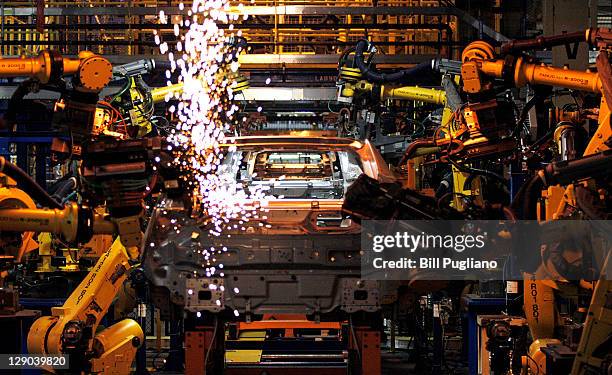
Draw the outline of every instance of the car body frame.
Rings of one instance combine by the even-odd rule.
[[[360,225],[342,211],[343,195],[350,183],[362,173],[382,182],[393,182],[395,177],[371,143],[350,139],[309,135],[305,136],[256,136],[235,138],[220,146],[225,152],[224,162],[217,173],[226,174],[246,188],[263,185],[274,198],[265,201],[247,200],[241,203],[246,207],[257,206],[260,212],[247,222],[232,220],[220,236],[210,236],[204,225],[167,204],[162,210],[165,214],[161,215],[149,241],[159,245],[147,250],[144,262],[148,278],[173,304],[181,306],[187,311],[218,313],[229,309],[246,316],[285,313],[319,315],[342,312],[349,313],[360,311],[375,312],[381,309],[380,284],[375,281],[361,280],[361,250]],[[224,249],[215,256],[202,259],[204,249]],[[215,267],[214,273],[203,274],[204,267]],[[173,224],[179,225],[182,229],[177,233]]]

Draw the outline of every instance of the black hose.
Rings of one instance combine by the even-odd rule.
[[[382,84],[391,82],[400,84],[409,82],[411,83],[427,81],[431,80],[435,78],[435,72],[433,68],[433,63],[431,60],[419,64],[412,68],[392,73],[380,73],[371,71],[369,66],[364,61],[364,54],[370,43],[364,39],[358,41],[355,50],[354,63],[361,72],[363,77],[368,81],[373,83]]]
[[[546,178],[547,184],[557,184],[566,185],[585,178],[609,178],[612,174],[612,150],[607,150],[578,159],[566,161],[560,161],[549,164],[544,171]]]
[[[515,212],[519,211],[519,214],[522,208],[521,204],[526,193],[528,183],[524,182],[518,191],[512,199],[512,201],[510,207]]]
[[[454,160],[449,157],[448,159],[450,163],[460,171],[466,173],[473,175],[479,175],[493,178],[499,181],[505,185],[507,182],[503,176],[496,173],[488,170],[470,167],[460,164]],[[465,190],[465,186],[468,182],[467,179],[464,185]]]
[[[64,207],[49,195],[41,186],[26,173],[16,165],[7,161],[4,157],[0,156],[0,172],[15,180],[20,188],[30,195],[34,201],[45,207],[57,209],[61,209]]]
[[[514,199],[512,206],[515,208],[519,201],[522,200],[522,213],[523,219],[537,219],[537,201],[541,196],[541,192],[545,187],[558,184],[562,185],[566,185],[585,178],[609,177],[610,173],[610,165],[612,165],[612,150],[605,150],[605,151],[578,159],[569,161],[561,161],[552,163],[542,170],[543,175],[537,174],[527,183],[525,188],[521,187]]]
[[[340,56],[339,60],[338,61],[338,69],[342,68],[344,65],[350,53],[354,52],[355,51],[355,47],[353,46],[354,47],[349,47],[345,48],[345,49]],[[353,64],[354,66],[354,61]]]
[[[54,199],[59,199],[60,201],[65,198],[74,191],[77,187],[78,183],[76,177],[70,176],[71,177],[64,178],[57,182],[48,189],[48,191]]]
[[[23,100],[29,93],[33,91],[38,84],[35,79],[29,79],[20,83],[19,85],[12,95],[9,101],[7,109],[4,115],[4,119],[7,121],[7,125],[13,125],[16,119],[18,113],[22,108]]]
[[[523,206],[522,213],[523,219],[532,220],[537,219],[537,202],[541,196],[542,189],[545,187],[544,181],[538,173],[527,183],[524,194],[523,199]]]

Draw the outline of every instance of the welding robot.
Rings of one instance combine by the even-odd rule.
[[[442,133],[449,139],[460,131],[454,119],[464,103],[457,86],[460,82],[461,62],[444,59],[436,59],[397,73],[388,74],[376,72],[372,62],[377,50],[374,44],[364,39],[358,42],[356,46],[345,51],[339,60],[338,101],[350,104],[357,109],[379,103],[396,101],[433,104],[443,108],[440,123],[434,131],[438,134]],[[425,129],[412,134],[406,150],[401,154],[397,165],[406,176],[404,187],[419,191],[424,183],[420,180],[419,171],[423,171],[427,156],[441,152],[443,146],[422,140],[427,136]],[[440,183],[444,186],[436,191],[436,199],[451,191],[453,196],[451,206],[460,211],[466,210],[465,198],[482,201],[480,180],[452,164]],[[413,85],[418,82],[430,83],[441,79],[441,89]],[[423,191],[426,195],[431,192]]]
[[[482,41],[473,42],[463,51],[461,68],[462,90],[468,97],[468,102],[461,110],[462,129],[449,139],[440,138],[431,140],[438,145],[448,145],[447,157],[463,162],[490,152],[494,147],[496,153],[516,147],[514,138],[507,128],[500,125],[500,103],[494,93],[494,79],[501,79],[507,87],[522,87],[526,85],[551,86],[599,94],[601,99],[597,114],[597,127],[588,141],[581,156],[577,154],[579,144],[577,135],[582,124],[579,120],[572,123],[565,118],[553,127],[546,136],[554,141],[561,159],[550,163],[543,169],[537,171],[513,199],[513,207],[521,218],[545,222],[553,220],[570,219],[605,220],[604,208],[608,198],[606,182],[612,165],[610,111],[609,98],[612,93],[612,70],[608,59],[612,37],[610,29],[589,29],[582,33],[567,34],[530,41],[520,41],[502,46],[503,56],[497,57],[492,46]],[[551,358],[562,358],[566,351],[561,341],[555,337],[556,330],[562,325],[555,307],[555,292],[571,286],[565,281],[568,262],[561,256],[543,255],[543,262],[534,273],[525,273],[524,290],[524,310],[533,341],[523,361],[524,372],[535,374],[557,374],[568,362],[560,361],[556,363]],[[611,311],[604,301],[609,299],[611,287],[606,275],[607,259],[600,267],[601,274],[599,280],[580,280],[580,287],[593,291],[583,331],[575,357],[568,363],[573,363],[572,374],[584,374],[604,366],[612,328],[612,321],[608,318]],[[532,60],[521,52],[528,48],[562,45],[573,41],[582,41],[599,49],[596,72],[586,72],[548,66]],[[575,207],[579,208],[583,217],[577,216]]]
[[[56,155],[70,161],[77,158],[82,188],[78,192],[81,203],[60,204],[32,180],[29,176],[7,160],[0,158],[0,174],[3,178],[0,200],[0,228],[3,238],[10,237],[16,245],[9,256],[19,263],[24,254],[37,248],[32,233],[39,232],[57,235],[68,244],[84,244],[96,235],[117,235],[110,248],[103,252],[88,274],[61,307],[52,308],[51,315],[40,318],[31,327],[28,337],[28,352],[44,354],[71,354],[71,368],[88,373],[129,373],[138,348],[144,341],[143,329],[133,319],[124,319],[98,332],[98,326],[132,271],[138,267],[144,250],[142,230],[146,215],[144,202],[157,186],[164,186],[164,196],[182,203],[189,211],[192,202],[189,189],[183,187],[184,180],[171,166],[174,159],[159,133],[169,123],[162,116],[154,116],[153,105],[172,98],[178,98],[182,92],[183,83],[156,88],[149,88],[141,77],[155,68],[155,61],[143,60],[113,68],[107,59],[89,52],[81,52],[77,59],[65,58],[52,51],[43,51],[35,58],[0,59],[0,77],[27,77],[45,87],[58,86],[62,94],[55,106],[53,127],[70,134],[69,140],[55,139],[52,148]],[[125,81],[120,91],[104,100],[99,100],[99,94],[111,81],[118,79]],[[235,74],[233,92],[239,92],[248,87],[248,80]],[[62,81],[64,77],[72,77],[71,86]],[[22,99],[29,90],[23,89],[17,96]]]
[[[608,101],[612,91],[612,69],[608,59],[612,37],[611,30],[600,28],[525,41],[515,41],[502,46],[502,55],[498,57],[490,44],[480,41],[472,43],[463,51],[460,71],[461,77],[461,90],[468,100],[456,111],[453,127],[435,133],[432,137],[415,140],[406,150],[403,162],[416,157],[420,149],[432,149],[431,153],[442,163],[449,163],[459,170],[478,175],[488,171],[474,169],[472,164],[490,158],[501,160],[522,149],[532,152],[547,145],[554,148],[557,159],[544,163],[545,168],[534,170],[531,177],[512,199],[508,219],[536,220],[542,223],[563,219],[607,220],[605,207],[609,198],[609,180],[612,161],[612,134]],[[524,307],[527,322],[533,341],[522,361],[524,374],[555,374],[563,367],[566,371],[572,366],[572,374],[590,373],[606,367],[612,324],[609,305],[611,283],[607,279],[608,259],[599,266],[599,280],[581,279],[579,284],[565,282],[564,271],[568,261],[548,251],[542,258],[542,263],[534,273],[524,273]],[[514,111],[507,101],[497,95],[498,88],[519,88],[527,85],[563,88],[602,96],[598,108],[575,111],[557,108],[553,111],[550,129],[532,145],[521,146],[518,135],[524,123],[524,115],[536,100],[529,100],[516,123],[514,119]],[[577,288],[591,292],[590,305],[584,307],[586,318],[575,356],[565,359],[568,352],[556,334],[563,324],[555,307],[555,293]],[[571,42],[584,42],[600,50],[597,60],[597,72],[557,68],[540,63],[522,52],[531,48],[546,48]],[[596,127],[582,147],[579,135],[585,122],[585,116],[597,120]],[[394,74],[401,78],[412,78],[429,64],[421,64],[414,68]],[[367,87],[368,83],[361,83],[360,87]],[[562,358],[557,363],[551,358]]]
[[[364,107],[370,107],[378,103],[394,100],[409,101],[427,103],[444,107],[442,124],[448,123],[453,112],[461,103],[454,78],[458,76],[460,63],[443,59],[438,60],[438,64],[434,69],[442,74],[442,90],[417,86],[418,83],[430,84],[438,79],[431,74],[424,74],[420,76],[416,74],[403,75],[399,73],[393,74],[375,73],[372,61],[376,53],[374,45],[366,40],[360,40],[356,47],[345,50],[339,59],[338,66],[339,73],[337,81],[338,91],[338,102],[354,105],[357,109]],[[364,129],[360,131],[358,136],[362,138],[366,136]],[[409,71],[420,70],[418,66]],[[363,54],[368,53],[367,61]]]
[[[474,145],[485,145],[491,138],[501,140],[500,137],[486,135],[490,131],[488,122],[480,121],[495,104],[493,100],[487,103],[482,101],[491,89],[492,78],[501,78],[509,85],[520,87],[528,84],[553,86],[601,94],[601,100],[598,113],[598,126],[580,158],[575,152],[574,138],[580,127],[560,121],[552,134],[563,160],[550,163],[545,169],[536,172],[515,201],[525,219],[536,219],[541,222],[574,217],[572,207],[580,207],[591,220],[605,219],[595,207],[605,204],[605,197],[600,197],[605,188],[596,182],[608,174],[612,163],[609,97],[612,93],[612,71],[608,57],[612,33],[607,29],[590,29],[585,32],[539,39],[534,41],[520,41],[503,46],[504,56],[496,58],[493,47],[482,41],[471,43],[463,52],[462,78],[464,91],[481,101],[470,105],[463,110],[470,139]],[[555,374],[565,362],[555,363],[550,360],[550,355],[561,354],[564,350],[562,343],[555,336],[555,330],[561,324],[554,303],[554,291],[563,289],[564,281],[553,281],[548,276],[564,276],[563,258],[549,256],[534,274],[525,274],[524,289],[524,306],[527,322],[534,341],[523,361],[524,373]],[[581,281],[580,286],[593,291],[583,331],[573,363],[572,374],[583,374],[603,365],[604,357],[602,350],[610,340],[609,335],[612,330],[612,322],[608,317],[611,311],[604,301],[610,296],[611,284],[606,275],[607,263],[601,266],[602,274],[597,282]],[[522,49],[538,46],[549,47],[582,39],[600,51],[597,61],[598,72],[584,72],[552,67],[534,62],[520,53]]]
[[[0,59],[0,77],[28,77],[44,84],[59,84],[63,77],[72,76],[72,89],[64,92],[55,109],[60,118],[57,122],[60,129],[70,132],[70,143],[63,142],[70,157],[79,157],[84,188],[82,192],[83,204],[69,203],[63,206],[51,197],[20,169],[1,157],[0,164],[4,185],[0,218],[3,237],[8,233],[22,234],[22,244],[17,251],[17,259],[21,258],[25,252],[34,248],[31,236],[32,232],[45,232],[59,235],[67,243],[85,243],[95,234],[114,234],[118,236],[109,249],[104,252],[88,274],[61,307],[52,307],[51,316],[40,317],[31,327],[28,337],[28,352],[39,354],[71,354],[71,367],[87,373],[112,373],[123,374],[129,372],[137,350],[144,340],[142,329],[135,320],[125,319],[99,332],[97,328],[132,269],[138,265],[142,249],[142,221],[144,213],[144,200],[154,181],[149,177],[155,174],[151,161],[158,157],[168,163],[173,156],[162,154],[162,137],[144,137],[130,138],[125,128],[125,121],[108,120],[106,104],[99,106],[98,94],[112,80],[113,72],[111,64],[104,58],[89,52],[81,52],[78,58],[65,58],[54,52],[44,51],[34,58]],[[100,205],[106,206],[107,214],[101,214],[93,209]],[[106,197],[102,201],[95,197]]]
[[[572,218],[574,207],[579,207],[590,220],[607,219],[599,207],[605,206],[606,190],[598,181],[608,176],[612,159],[610,147],[612,138],[609,101],[612,94],[612,77],[609,56],[612,34],[610,30],[600,28],[534,40],[509,43],[501,48],[506,54],[505,59],[494,59],[492,48],[485,43],[476,42],[467,47],[463,55],[465,69],[462,73],[467,90],[473,94],[486,90],[486,77],[499,77],[519,87],[526,84],[550,85],[600,94],[601,98],[598,114],[598,126],[587,144],[581,157],[575,155],[576,129],[564,123],[559,124],[552,135],[559,148],[563,160],[549,164],[544,170],[539,171],[525,186],[522,210],[524,217],[544,221]],[[550,256],[533,275],[526,275],[525,284],[525,308],[527,320],[534,341],[523,364],[532,373],[556,373],[558,365],[549,360],[549,353],[563,353],[563,344],[554,337],[555,329],[560,323],[554,310],[554,290],[562,289],[563,283],[548,280],[539,273],[564,276],[565,265],[562,258]],[[601,268],[601,274],[596,283],[581,279],[580,286],[593,291],[580,341],[573,361],[572,374],[583,374],[604,367],[612,329],[612,322],[609,317],[611,310],[605,301],[609,299],[612,287],[607,275],[609,255]],[[584,42],[600,50],[596,61],[597,73],[560,69],[533,63],[515,52],[538,46],[548,47],[566,44],[572,42]],[[539,311],[536,317],[532,311]]]

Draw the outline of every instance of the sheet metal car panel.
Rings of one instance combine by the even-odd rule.
[[[232,176],[231,181],[242,185],[246,189],[264,189],[275,198],[265,202],[245,201],[245,205],[261,205],[261,215],[246,222],[233,223],[219,236],[209,236],[206,225],[186,216],[181,209],[172,209],[170,202],[161,210],[149,239],[155,246],[147,251],[144,263],[149,278],[156,287],[167,289],[170,301],[192,312],[202,311],[217,312],[230,309],[242,314],[289,313],[323,314],[333,312],[378,311],[381,304],[378,283],[360,280],[360,226],[341,211],[345,190],[362,173],[385,182],[393,181],[394,177],[379,154],[369,143],[343,138],[274,136],[270,137],[239,137],[221,146],[226,149],[224,161],[218,172]],[[206,258],[204,249],[223,249],[215,259]],[[206,274],[205,267],[216,265],[214,274]],[[182,228],[177,233],[174,226]]]
[[[385,161],[380,154],[369,141],[359,141],[354,139],[344,138],[322,137],[304,137],[284,136],[262,137],[251,136],[247,137],[230,138],[233,142],[226,143],[225,147],[229,147],[233,145],[244,150],[252,148],[259,149],[263,149],[267,148],[279,150],[303,149],[311,151],[318,150],[328,151],[347,150],[352,150],[358,154],[363,167],[363,173],[382,182],[392,182],[396,180],[395,176],[388,168]]]

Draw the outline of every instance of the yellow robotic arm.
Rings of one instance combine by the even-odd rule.
[[[167,96],[172,95],[178,94],[182,93],[183,87],[184,86],[183,82],[182,82],[162,87],[155,88],[151,90],[152,99],[154,103],[159,103],[164,101]]]
[[[417,86],[406,86],[380,85],[380,100],[391,99],[417,101],[434,104],[442,105],[446,105],[446,95],[445,91],[431,88],[425,88]],[[371,94],[377,90],[374,84],[363,79],[361,73],[358,68],[341,67],[339,73],[339,80],[343,83],[340,87],[339,96],[340,99],[345,98],[349,99],[357,95]]]
[[[184,82],[180,82],[178,83],[162,87],[152,88],[151,93],[153,103],[159,103],[164,101],[166,97],[170,95],[181,94],[183,91]],[[249,88],[249,83],[248,78],[240,75],[238,75],[229,78],[233,78],[235,83],[231,87],[234,94],[242,91]]]
[[[62,307],[52,308],[51,316],[42,317],[33,323],[28,336],[28,349],[30,353],[43,354],[69,354],[73,365],[87,373],[128,374],[137,349],[144,340],[142,329],[135,321],[127,318],[98,333],[97,329],[101,319],[107,312],[132,267],[135,260],[117,237],[113,244],[99,259],[90,272],[68,298]],[[74,204],[69,204],[63,209],[13,208],[0,210],[0,231],[29,232],[48,232],[62,235],[67,241],[76,241],[85,234],[111,234],[117,231],[116,224],[107,220],[100,215],[88,213]]]
[[[110,81],[112,77],[112,66],[108,60],[89,51],[80,52],[77,58],[71,58],[63,57],[55,51],[46,50],[41,52],[36,57],[4,58],[0,58],[0,77],[27,77],[34,78],[44,84],[56,81],[62,77],[72,75],[76,78],[75,87],[78,91],[96,93],[102,90]]]
[[[431,88],[425,88],[417,86],[406,86],[400,87],[386,86],[387,85],[381,87],[381,99],[393,99],[417,101],[445,106],[446,104],[446,95],[445,91]]]
[[[32,326],[28,336],[28,349],[30,353],[41,354],[69,354],[73,368],[89,373],[124,374],[129,372],[137,349],[144,339],[141,327],[134,321],[129,319],[123,320],[98,333],[98,325],[108,310],[134,264],[138,261],[138,248],[132,248],[128,251],[118,236],[111,247],[102,254],[90,272],[68,298],[62,307],[52,308],[52,315],[40,318]],[[17,168],[0,157],[1,170],[17,177],[24,184],[25,191],[19,190],[20,194],[16,194],[14,189],[9,191],[7,196],[0,200],[0,232],[21,233],[47,232],[60,235],[68,242],[87,242],[93,234],[116,234],[121,226],[121,218],[112,221],[88,208],[72,203],[60,208],[48,208],[38,209],[27,193],[28,189],[36,192],[21,175],[16,172]],[[42,199],[42,193],[38,192],[38,198]]]
[[[100,258],[91,271],[68,298],[62,307],[51,308],[51,316],[42,317],[35,321],[28,334],[28,352],[40,354],[69,354],[72,365],[87,373],[128,374],[137,350],[144,340],[142,328],[133,319],[125,319],[97,333],[97,329],[101,319],[106,314],[116,295],[126,279],[132,266],[129,256],[118,237],[113,244]]]
[[[89,232],[97,234],[114,234],[116,225],[113,222],[105,220],[103,216],[93,213],[86,209],[79,208],[76,203],[69,203],[62,209],[13,208],[7,209],[0,209],[0,230],[4,231],[25,232],[29,231],[36,232],[45,232],[59,234],[68,242],[73,242],[78,240]]]
[[[151,118],[154,112],[152,106],[155,104],[163,102],[168,98],[183,94],[184,83],[182,82],[166,86],[154,88],[148,87],[140,77],[127,77],[129,81],[126,89],[111,99],[110,104],[116,107],[123,115],[130,125],[136,128],[135,136],[141,137],[151,132],[153,128]],[[239,75],[232,76],[235,83],[232,87],[233,92],[237,93],[242,91],[249,87],[249,82],[247,78]]]
[[[28,177],[6,162],[11,173],[17,173],[21,180],[16,184],[47,209],[40,209],[30,206],[0,206],[0,231],[17,233],[45,232],[60,234],[66,241],[86,243],[93,234],[119,234],[112,246],[102,255],[89,273],[61,307],[52,309],[52,315],[38,319],[32,327],[28,339],[29,353],[50,354],[66,353],[71,355],[70,361],[73,368],[84,373],[109,373],[122,374],[129,373],[136,351],[144,339],[142,329],[135,321],[127,319],[114,324],[101,332],[97,332],[101,319],[105,315],[134,264],[138,262],[141,238],[139,215],[113,217],[112,221],[100,215],[95,214],[93,210],[73,204],[63,206],[53,200],[36,184],[28,181]],[[44,83],[57,82],[62,76],[71,76],[74,89],[79,92],[92,95],[82,95],[88,98],[86,104],[95,106],[96,96],[112,79],[112,66],[107,60],[90,52],[81,52],[77,59],[65,58],[54,52],[45,51],[34,58],[0,59],[0,77],[30,77]],[[2,158],[0,171],[7,172]]]

